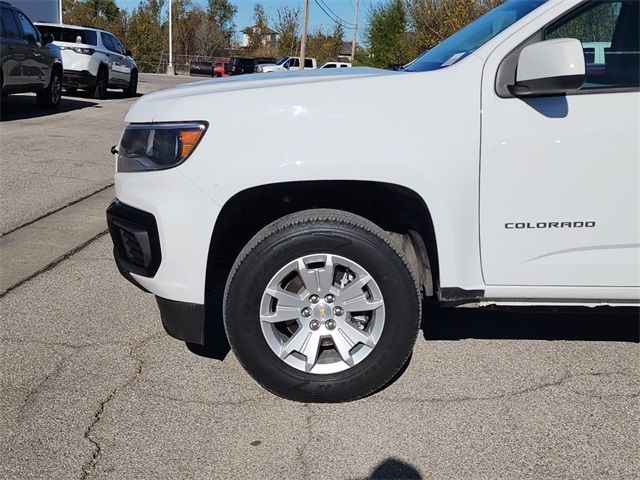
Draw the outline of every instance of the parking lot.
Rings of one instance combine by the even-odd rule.
[[[426,305],[422,330],[406,370],[389,387],[363,400],[346,404],[302,404],[283,400],[263,390],[245,373],[221,338],[213,348],[193,350],[164,333],[153,297],[138,290],[120,276],[113,261],[103,213],[112,192],[113,159],[108,149],[118,141],[124,116],[133,101],[113,91],[105,101],[78,96],[65,97],[60,111],[45,115],[37,109],[32,95],[17,95],[3,101],[0,129],[3,206],[0,214],[3,290],[0,305],[0,478],[332,478],[336,479],[503,478],[637,478],[640,471],[640,328],[637,309],[500,310],[462,308],[448,311]],[[141,74],[139,92],[145,93],[190,79]]]

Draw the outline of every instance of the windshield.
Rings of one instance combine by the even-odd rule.
[[[440,69],[451,65],[468,55],[513,24],[547,1],[545,0],[510,0],[490,11],[443,41],[432,49],[427,51],[407,66],[404,70],[416,72]]]
[[[283,57],[276,62],[276,65],[282,65],[285,61],[289,59],[291,57],[286,56],[284,57]]]

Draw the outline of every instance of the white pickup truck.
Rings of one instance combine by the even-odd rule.
[[[274,64],[258,64],[255,69],[256,73],[266,73],[286,71],[292,69],[297,70],[300,66],[300,57],[295,57],[285,56],[280,59]],[[306,57],[304,70],[317,69],[317,59]]]
[[[231,347],[246,370],[269,391],[297,401],[347,401],[365,396],[384,386],[408,360],[420,325],[423,296],[446,305],[640,305],[640,181],[639,1],[509,0],[398,71],[352,68],[218,79],[144,95],[129,111],[117,154],[116,197],[107,213],[117,264],[126,278],[156,296],[163,323],[169,334],[191,343],[209,343],[206,332],[222,318]],[[607,42],[601,63],[586,62],[581,44]],[[330,153],[309,145],[331,145]]]

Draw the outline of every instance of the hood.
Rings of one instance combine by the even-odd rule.
[[[362,78],[401,75],[406,73],[365,67],[337,69],[275,72],[262,74],[249,74],[213,79],[182,84],[168,89],[162,90],[145,95],[132,106],[125,118],[125,122],[150,122],[157,113],[172,103],[185,97],[214,94],[225,92],[281,87],[291,85],[313,84]]]

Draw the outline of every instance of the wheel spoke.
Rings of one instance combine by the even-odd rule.
[[[333,264],[331,256],[327,255],[325,258],[325,264],[323,268],[309,270],[303,259],[298,259],[297,264],[297,269],[302,279],[307,290],[313,294],[318,294],[324,292],[328,292],[333,280]]]
[[[310,340],[312,336],[312,332],[306,329],[299,329],[287,342],[282,345],[279,354],[282,359],[284,359],[289,355],[295,351],[302,353],[301,351],[303,348],[304,344]]]
[[[297,320],[300,315],[300,309],[296,307],[276,305],[276,313],[265,314],[261,314],[260,317],[262,322],[273,323],[277,323],[285,321],[293,320]]]
[[[309,339],[305,343],[302,348],[301,353],[306,356],[305,367],[305,371],[310,372],[316,363],[319,351],[320,343],[320,336],[312,334]]]
[[[307,329],[300,329],[280,348],[280,358],[284,359],[295,351],[305,356],[305,371],[310,372],[316,364],[320,343],[320,337]]]
[[[345,322],[338,330],[340,334],[347,338],[352,345],[352,347],[359,343],[362,343],[367,346],[371,348],[375,347],[375,343],[371,337],[371,336],[348,323],[349,322]]]
[[[358,296],[342,302],[342,306],[346,312],[365,312],[375,310],[383,306],[384,302],[381,300],[376,300],[372,301],[366,298],[366,295],[363,293]]]
[[[366,274],[349,284],[343,289],[339,293],[339,298],[341,302],[346,302],[354,298],[356,298],[362,295],[362,290],[367,283],[372,280],[372,276]]]
[[[278,288],[267,288],[265,293],[278,300],[278,306],[283,307],[288,307],[300,309],[305,306],[302,295],[294,294]]]
[[[332,340],[337,351],[340,356],[345,363],[350,366],[354,366],[354,360],[350,352],[355,345],[349,337],[345,335],[342,329],[338,329],[335,333],[332,334]]]

